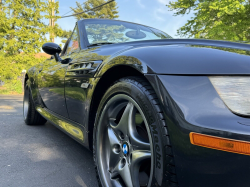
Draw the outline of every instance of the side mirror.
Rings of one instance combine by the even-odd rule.
[[[43,44],[42,48],[44,52],[50,55],[54,55],[56,60],[56,61],[60,62],[63,60],[59,57],[59,53],[60,54],[62,50],[60,46],[54,43],[48,42],[50,43],[47,43]]]

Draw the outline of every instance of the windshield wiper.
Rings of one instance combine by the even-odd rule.
[[[99,43],[95,43],[88,46],[89,47],[94,46],[98,46],[108,44],[115,44],[111,42],[101,42]]]

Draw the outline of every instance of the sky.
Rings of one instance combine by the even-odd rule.
[[[175,38],[180,38],[177,35],[177,29],[184,25],[191,16],[192,18],[192,14],[187,15],[183,16],[173,16],[174,12],[169,10],[166,5],[170,0],[116,0],[118,6],[119,16],[118,20],[128,21],[145,25],[150,26],[163,31]],[[70,11],[70,7],[76,7],[76,1],[68,0],[55,0],[59,2],[59,15],[61,16]],[[69,30],[73,30],[74,26],[75,26],[76,20],[73,16],[68,18],[65,18],[57,20],[57,24],[64,29]],[[62,39],[56,38],[54,42],[60,44]],[[78,0],[81,4],[87,0]],[[73,13],[71,11],[68,15]]]

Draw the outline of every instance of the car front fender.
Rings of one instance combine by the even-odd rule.
[[[165,45],[133,47],[126,50],[116,55],[106,59],[102,64],[96,76],[102,76],[106,71],[114,66],[121,65],[127,65],[133,67],[139,71],[144,74],[155,74],[178,75],[249,75],[250,69],[250,51],[246,49],[236,49],[231,48],[206,46],[202,45],[173,44],[169,45]]]

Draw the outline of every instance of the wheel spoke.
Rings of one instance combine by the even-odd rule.
[[[133,108],[130,109],[130,112],[128,116],[128,120],[127,124],[128,126],[128,130],[127,134],[130,139],[131,142],[130,142],[133,146],[134,149],[139,150],[150,150],[150,143],[138,134],[136,127],[135,119],[136,113],[136,109],[133,105]]]
[[[102,178],[107,186],[117,186],[138,187],[152,184],[151,183],[152,177],[152,166],[151,165],[152,159],[150,142],[152,142],[146,118],[139,105],[130,97],[124,94],[118,94],[109,100],[105,106],[99,123],[96,136],[97,138],[97,146],[96,153],[98,160],[98,167],[102,168],[100,170]]]
[[[126,136],[128,132],[128,124],[132,121],[132,117],[134,109],[135,109],[134,105],[130,102],[129,102],[126,107],[118,124],[119,125],[113,125],[115,124],[111,123],[112,128],[123,133]]]
[[[132,170],[139,166],[141,163],[143,161],[147,159],[150,159],[151,157],[151,152],[149,151],[141,150],[137,150],[132,152],[131,167]]]
[[[109,112],[109,116],[110,118],[114,118],[115,119],[120,111],[127,105],[127,102],[123,102],[118,104],[114,107],[112,107],[112,108]]]
[[[129,187],[133,186],[132,180],[131,179],[131,175],[128,165],[127,161],[125,165],[120,172],[120,175],[122,178],[127,187]]]
[[[147,160],[145,159],[150,159],[151,157],[151,153],[150,151],[146,151],[136,150],[138,151],[133,151],[132,154],[131,164],[130,166],[131,176],[134,186],[140,186],[139,183],[139,171],[142,161]]]
[[[135,132],[131,133],[130,134],[130,140],[132,145],[135,150],[145,150],[150,151],[150,143],[147,142],[143,139]]]
[[[111,173],[111,178],[116,178],[119,174],[120,176],[123,180],[123,182],[127,185],[125,186],[130,187],[134,186],[132,182],[131,174],[130,171],[129,166],[127,162],[127,161],[124,160],[126,159],[122,159],[116,166],[112,172]]]
[[[111,127],[108,127],[108,133],[109,141],[112,148],[113,146],[118,144],[119,146],[120,142],[117,136],[114,132]]]
[[[129,124],[128,130],[128,134],[132,145],[134,149],[139,150],[146,150],[150,151],[150,143],[138,134],[134,120],[133,118]]]
[[[120,148],[120,144],[119,140],[113,131],[111,127],[108,127],[108,137],[110,149],[109,150],[109,158],[108,156],[109,160],[108,162],[109,166],[109,170],[112,170],[119,161],[119,152],[121,151]]]

